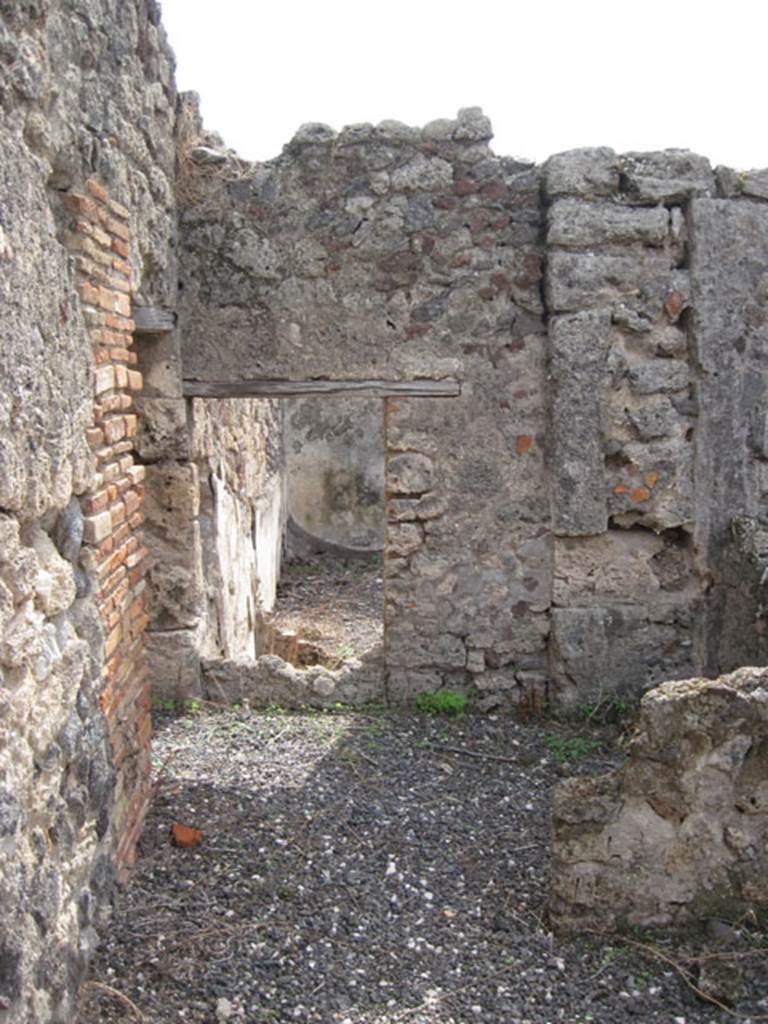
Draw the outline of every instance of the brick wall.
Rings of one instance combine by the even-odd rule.
[[[93,488],[82,500],[84,516],[84,551],[82,559],[90,577],[106,641],[100,703],[106,718],[117,782],[114,823],[117,839],[115,858],[119,878],[134,862],[136,844],[149,801],[151,717],[143,637],[148,620],[145,609],[145,576],[147,551],[143,543],[144,467],[135,463],[134,452],[137,421],[132,394],[142,389],[142,375],[136,368],[136,353],[131,350],[134,324],[130,317],[130,286],[128,210],[112,200],[97,182],[90,180],[84,194],[68,193],[64,202],[73,219],[71,242],[76,255],[79,294],[91,337],[94,369],[93,424],[86,434],[97,466]]]

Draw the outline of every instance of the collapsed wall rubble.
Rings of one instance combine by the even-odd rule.
[[[550,914],[556,927],[572,930],[679,925],[713,916],[736,922],[745,912],[768,907],[768,675],[767,669],[743,668],[715,679],[694,679],[664,683],[645,695],[626,765],[607,775],[566,779],[555,788],[553,811],[554,852]]]

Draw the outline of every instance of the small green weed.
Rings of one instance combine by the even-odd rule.
[[[153,693],[152,698],[152,707],[154,711],[164,713],[171,713],[176,710],[176,703],[175,699],[163,698]]]
[[[603,966],[608,966],[621,958],[626,952],[625,948],[610,946],[606,946],[602,952],[602,962]]]
[[[432,715],[461,716],[464,712],[468,701],[466,694],[446,689],[418,694],[413,703],[413,709],[417,712]]]
[[[597,753],[602,749],[599,741],[579,736],[573,737],[565,737],[554,735],[548,735],[545,740],[545,744],[552,753],[558,763],[563,764],[581,760],[592,754]]]
[[[595,703],[580,703],[576,705],[576,715],[585,722],[597,722],[605,724],[622,722],[627,718],[631,710],[630,703],[624,698],[614,696],[600,700]]]
[[[152,695],[152,707],[155,712],[168,715],[182,715],[187,714],[194,715],[198,713],[202,710],[202,701],[195,699],[184,699],[164,698],[157,695]]]

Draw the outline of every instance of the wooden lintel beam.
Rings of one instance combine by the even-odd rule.
[[[174,330],[176,321],[176,314],[171,310],[150,306],[132,305],[131,317],[134,321],[136,333],[153,334],[165,334]]]
[[[232,381],[199,381],[191,379],[183,379],[183,393],[185,397],[224,398],[242,398],[251,397],[272,398],[316,395],[361,396],[382,398],[399,396],[408,397],[457,397],[461,392],[460,382],[453,380],[434,380],[430,379],[401,381],[373,380],[306,380],[296,381],[263,379]]]

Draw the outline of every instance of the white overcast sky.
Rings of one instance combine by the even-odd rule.
[[[687,148],[739,169],[768,167],[768,0],[742,0],[738,3],[679,0],[572,0],[563,3],[545,0],[258,0],[162,0],[163,20],[176,55],[178,87],[200,92],[205,123],[245,158],[264,160],[276,156],[301,123],[320,121],[339,129],[347,124],[392,118],[417,126],[439,117],[454,117],[460,107],[480,105],[493,121],[495,153],[543,160],[552,153],[587,145],[608,145],[617,150]]]

